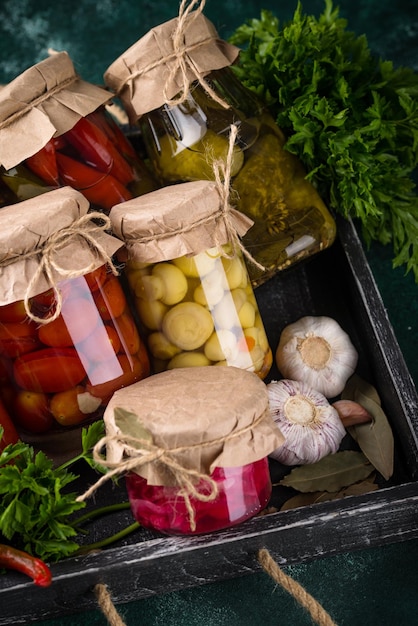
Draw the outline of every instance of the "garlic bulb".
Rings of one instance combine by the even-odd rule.
[[[322,316],[306,316],[288,326],[282,331],[276,353],[276,362],[281,375],[285,378],[306,382],[309,386],[323,394],[328,398],[332,398],[341,393],[349,377],[354,373],[358,359],[358,354],[348,335],[333,318]]]
[[[346,432],[337,411],[321,393],[309,387],[306,383],[286,379],[270,382],[267,386],[269,398],[269,409],[272,418],[278,426],[285,438],[285,442],[268,456],[286,465],[295,465],[315,463],[325,456],[336,452]]]

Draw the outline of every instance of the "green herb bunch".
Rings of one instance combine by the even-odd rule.
[[[410,68],[395,68],[393,63],[374,56],[364,35],[358,36],[347,29],[347,22],[339,17],[339,10],[334,8],[331,0],[325,0],[324,12],[317,18],[303,13],[302,4],[298,4],[292,19],[281,27],[277,18],[269,11],[261,11],[261,19],[252,19],[236,29],[229,41],[242,48],[239,63],[233,68],[243,83],[261,97],[288,138],[286,148],[300,158],[308,172],[308,176],[323,198],[336,213],[358,220],[366,246],[373,240],[392,245],[394,251],[393,266],[406,265],[406,272],[412,271],[418,283],[418,199],[414,180],[418,155],[418,74]]]
[[[78,494],[65,489],[77,479],[78,475],[70,471],[69,466],[82,459],[96,469],[100,470],[91,457],[91,449],[104,432],[103,422],[98,421],[82,431],[82,452],[78,455],[59,467],[54,468],[52,460],[41,451],[35,453],[34,449],[26,443],[20,442],[6,446],[0,454],[0,536],[13,545],[45,560],[58,560],[75,552],[80,546],[73,540],[78,531],[70,521],[72,514],[84,507],[86,503],[77,501]]]

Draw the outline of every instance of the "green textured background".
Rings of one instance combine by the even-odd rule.
[[[68,51],[81,77],[88,81],[102,83],[104,70],[122,52],[155,25],[176,16],[179,4],[173,0],[98,0],[81,0],[69,3],[46,0],[0,0],[0,83],[8,82],[27,68],[47,56],[49,48]],[[418,539],[385,547],[318,559],[310,563],[285,568],[286,572],[298,581],[321,602],[339,626],[418,626]],[[309,626],[313,622],[293,599],[265,574],[260,573],[143,600],[118,607],[128,626],[259,626]],[[364,33],[376,54],[399,65],[408,65],[418,71],[418,1],[342,0],[334,5],[340,7],[340,15],[348,20],[348,28],[358,34]],[[418,382],[418,288],[411,275],[404,276],[403,269],[391,269],[391,248],[373,244],[367,255],[402,351],[414,381]],[[205,15],[213,21],[221,37],[226,38],[245,20],[259,16],[262,8],[270,9],[283,21],[290,19],[296,7],[296,0],[273,1],[206,0]],[[94,625],[101,626],[108,622],[98,610],[38,623],[44,626]],[[319,0],[305,0],[302,4],[305,12],[318,15],[325,5]]]

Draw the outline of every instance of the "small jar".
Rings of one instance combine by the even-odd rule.
[[[126,476],[126,484],[133,515],[142,526],[172,535],[190,535],[210,532],[231,527],[256,515],[267,506],[271,495],[271,484],[267,455],[285,440],[269,415],[265,384],[255,375],[235,367],[225,368],[198,367],[190,369],[179,369],[163,372],[115,393],[106,409],[104,417],[106,429],[106,460],[111,468],[124,472],[124,459],[131,463],[131,469]],[[130,441],[130,437],[141,439],[141,446],[135,440]],[[136,458],[139,464],[132,470]]]
[[[181,367],[191,367],[209,365],[231,365],[252,371],[264,380],[272,365],[272,354],[243,256],[239,247],[229,242],[228,217],[222,211],[221,199],[216,184],[209,181],[197,181],[168,187],[113,207],[110,214],[113,233],[125,242],[125,273],[129,289],[146,337],[154,372]],[[242,220],[238,213],[231,209],[231,218],[242,228]]]
[[[0,264],[2,271],[0,282],[0,393],[22,438],[30,442],[46,440],[55,433],[65,433],[68,429],[102,417],[104,408],[115,390],[148,376],[150,368],[145,345],[140,336],[111,258],[121,244],[119,240],[105,233],[104,229],[109,227],[109,218],[101,225],[96,224],[102,213],[88,213],[89,203],[82,194],[68,187],[49,192],[37,198],[2,208],[0,212]]]
[[[214,179],[213,160],[226,158],[232,124],[238,127],[230,173],[232,186],[236,193],[236,207],[254,221],[254,226],[243,238],[243,244],[264,269],[253,265],[248,268],[252,282],[255,287],[276,273],[330,246],[337,235],[335,221],[314,187],[307,179],[303,166],[296,156],[285,150],[285,137],[270,114],[254,94],[239,81],[230,66],[238,57],[239,49],[219,39],[214,27],[204,16],[195,11],[185,19],[175,19],[158,26],[128,49],[105,71],[104,78],[106,85],[120,97],[132,125],[139,126],[150,161],[160,183],[169,184],[200,179]],[[177,49],[179,39],[182,47]]]
[[[110,92],[80,79],[77,75],[70,57],[64,52],[53,55],[30,68],[3,88],[0,93],[0,206],[28,199],[57,187],[70,186],[84,194],[94,209],[108,212],[113,205],[155,189],[159,186],[151,172],[135,151],[106,107],[110,103],[112,96]]]

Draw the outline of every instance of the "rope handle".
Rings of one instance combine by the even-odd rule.
[[[318,601],[311,595],[307,592],[303,586],[288,575],[284,573],[266,548],[261,548],[257,555],[257,559],[263,569],[269,576],[295,599],[310,615],[314,622],[320,626],[338,626]],[[110,626],[127,626],[117,611],[106,585],[100,583],[95,586],[94,590],[100,608],[102,612],[107,619]]]

